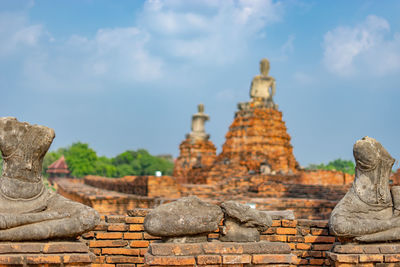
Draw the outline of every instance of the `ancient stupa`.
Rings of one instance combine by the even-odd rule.
[[[180,154],[175,163],[173,174],[173,176],[177,178],[177,182],[182,183],[205,183],[205,177],[204,175],[214,162],[216,157],[216,149],[213,143],[209,139],[210,135],[205,132],[205,122],[209,120],[209,116],[204,113],[204,104],[198,104],[198,112],[192,116],[191,132],[186,135],[186,139],[180,144]]]
[[[250,173],[275,174],[275,173],[286,174],[295,173],[297,168],[298,164],[293,154],[293,149],[290,143],[291,138],[287,132],[286,124],[282,119],[282,113],[278,109],[278,105],[274,103],[273,99],[276,89],[276,83],[274,78],[268,75],[270,66],[268,59],[262,59],[260,63],[260,74],[253,78],[250,88],[250,102],[238,103],[238,110],[226,136],[226,140],[223,145],[221,154],[219,154],[214,165],[208,175],[208,182],[212,182],[221,178],[229,176],[239,176]]]

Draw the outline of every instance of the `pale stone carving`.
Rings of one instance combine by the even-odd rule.
[[[268,229],[272,225],[272,221],[271,217],[267,212],[254,209],[246,205],[233,201],[227,201],[221,204],[221,206],[225,216],[224,224],[221,230],[222,235],[220,238],[221,241],[228,242],[256,242],[260,241],[260,233]]]
[[[251,86],[250,93],[250,97],[254,100],[263,100],[272,101],[272,97],[275,95],[276,89],[276,83],[274,78],[268,75],[270,67],[270,64],[268,60],[264,58],[260,62],[260,75],[255,76],[252,81]]]
[[[204,113],[204,105],[199,103],[198,108],[198,113],[197,113],[192,116],[191,133],[187,135],[187,138],[189,138],[193,141],[202,140],[207,140],[209,139],[209,135],[205,132],[205,122],[209,120],[209,116],[208,115]]]
[[[338,236],[352,238],[356,241],[365,242],[374,242],[381,241],[400,240],[400,223],[399,208],[400,192],[398,187],[389,188],[389,179],[392,167],[395,161],[380,143],[374,139],[369,137],[365,137],[356,142],[353,149],[353,152],[356,163],[355,174],[355,179],[352,186],[345,196],[337,205],[332,212],[329,223],[330,230]]]
[[[185,197],[173,202],[161,205],[149,212],[144,221],[144,229],[150,234],[156,236],[161,236],[165,242],[178,243],[182,243],[207,242],[207,234],[212,232],[218,229],[218,225],[223,216],[222,210],[219,206],[207,203],[194,196]]]
[[[39,240],[68,237],[75,237],[94,228],[99,222],[99,214],[93,209],[84,205],[67,199],[45,188],[41,175],[43,159],[55,136],[54,130],[43,126],[29,124],[25,122],[20,122],[14,117],[2,117],[0,121],[0,148],[3,158],[3,169],[0,181],[0,240],[20,241],[27,240]]]

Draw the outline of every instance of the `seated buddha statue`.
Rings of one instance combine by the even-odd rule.
[[[365,137],[356,142],[353,149],[353,152],[356,163],[355,172],[355,179],[351,188],[335,207],[331,214],[329,222],[329,226],[332,232],[337,236],[350,238],[355,241],[364,242],[374,242],[400,240],[400,230],[399,201],[400,195],[397,187],[389,188],[389,180],[391,173],[392,167],[395,161],[382,145],[374,139],[369,137]]]
[[[272,102],[272,97],[274,96],[276,89],[276,83],[274,78],[268,75],[269,73],[270,68],[270,64],[268,60],[264,58],[260,62],[260,75],[255,76],[252,81],[250,91],[250,96],[253,101],[268,101]]]
[[[40,240],[49,239],[75,237],[94,228],[99,222],[99,215],[94,209],[79,203],[67,199],[45,187],[41,176],[43,159],[55,136],[54,130],[43,126],[29,124],[25,122],[20,122],[14,117],[1,117],[0,122],[0,148],[3,159],[3,170],[0,179],[0,241],[9,241]]]

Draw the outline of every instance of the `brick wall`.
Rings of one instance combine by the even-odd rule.
[[[125,266],[117,264],[131,264],[134,266],[142,266],[144,262],[144,256],[150,243],[160,239],[144,232],[143,225],[144,217],[148,213],[149,209],[136,209],[129,213],[132,216],[120,216],[116,215],[108,216],[104,216],[101,224],[93,231],[83,235],[81,239],[88,244],[89,248],[96,256],[95,263],[99,266]],[[261,240],[276,242],[283,242],[289,244],[293,254],[297,255],[299,260],[298,265],[315,266],[330,265],[326,252],[330,250],[336,240],[334,236],[330,235],[327,226],[327,221],[317,220],[274,220],[272,227],[262,234]],[[209,240],[218,238],[219,232],[209,234]]]

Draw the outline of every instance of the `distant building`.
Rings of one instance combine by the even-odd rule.
[[[64,156],[63,156],[51,164],[48,168],[46,172],[49,174],[50,178],[50,179],[55,178],[64,177],[68,177],[68,176],[70,172]]]

